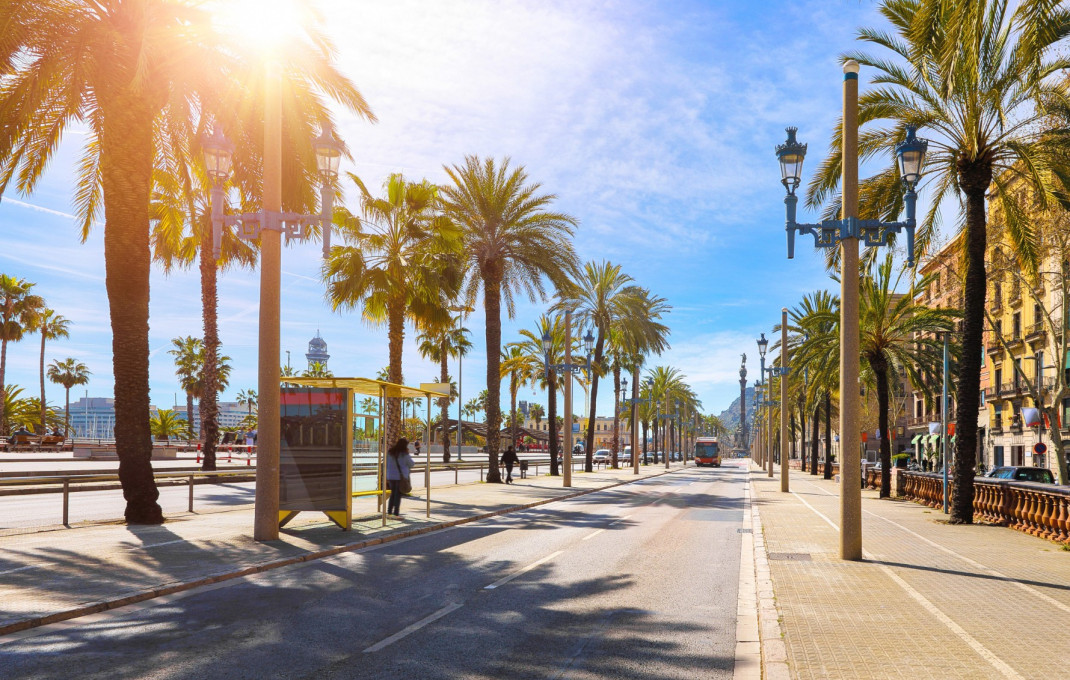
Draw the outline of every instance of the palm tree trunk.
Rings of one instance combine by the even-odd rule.
[[[511,445],[515,451],[517,436],[517,406],[516,408],[517,392],[519,387],[515,371],[511,375],[510,379],[511,415]]]
[[[890,497],[891,474],[890,470],[891,462],[890,438],[888,428],[889,393],[888,386],[888,362],[882,354],[875,357],[869,357],[869,363],[875,374],[877,385],[878,409],[878,427],[880,431],[879,451],[881,466],[881,485],[879,493],[879,497],[883,498]]]
[[[0,342],[0,434],[4,435],[8,435],[6,417],[7,413],[3,406],[6,394],[6,374],[7,340],[5,336]]]
[[[550,472],[551,476],[558,476],[560,472],[558,464],[558,455],[559,451],[557,421],[557,404],[556,393],[557,377],[555,373],[551,373],[548,383],[547,415],[548,419],[550,466]]]
[[[186,407],[188,440],[191,441],[195,438],[195,434],[193,417],[194,399],[193,392],[187,390],[186,395]]]
[[[203,369],[203,391],[199,405],[201,425],[201,435],[204,442],[204,456],[202,464],[202,471],[216,471],[216,447],[219,431],[217,402],[219,378],[219,342],[217,310],[217,270],[208,239],[210,227],[202,229],[199,251],[205,358]]]
[[[487,401],[485,408],[487,431],[486,446],[488,458],[488,469],[486,481],[490,483],[502,483],[498,462],[499,444],[499,434],[501,421],[500,404],[501,303],[501,277],[500,264],[494,262],[484,266],[483,276],[484,286],[484,302],[486,325],[485,335],[487,358],[486,376],[487,386]]]
[[[832,449],[831,426],[831,391],[825,390],[825,436],[826,440],[825,447],[825,466],[823,476],[824,479],[828,480],[832,479]]]
[[[819,453],[820,412],[820,403],[815,404],[812,422],[811,460],[810,474],[816,476],[817,472]]]
[[[620,446],[619,425],[620,401],[619,403],[620,383],[620,367],[615,365],[613,370],[614,380],[614,407],[613,426],[612,449],[612,468],[618,469],[618,453]]]
[[[65,439],[69,438],[69,403],[70,405],[69,396],[70,387],[65,387],[65,420],[64,435]]]
[[[588,428],[586,439],[585,466],[585,472],[593,472],[593,451],[595,431],[597,394],[599,382],[599,376],[597,367],[601,365],[604,348],[604,330],[599,328],[591,374],[591,383]]]
[[[449,463],[451,458],[450,447],[450,438],[447,423],[449,416],[449,408],[450,400],[448,397],[439,399],[439,404],[441,411],[441,419],[443,454],[443,463]],[[440,382],[444,384],[449,384],[448,365],[448,356],[446,338],[444,333],[440,348]]]
[[[796,458],[796,419],[794,409],[790,413],[790,435],[791,439],[790,446],[790,458],[792,459]]]
[[[800,399],[799,409],[800,429],[799,427],[800,439],[800,453],[801,471],[806,472],[808,468],[807,461],[808,457],[807,453],[805,436],[806,434],[806,422],[807,424],[805,399]]]
[[[648,450],[647,439],[649,430],[648,426],[648,422],[644,420],[642,423],[643,441],[643,459],[645,463],[648,458]],[[635,455],[635,451],[633,451],[633,455]]]
[[[403,380],[402,357],[404,338],[404,302],[399,303],[391,301],[388,305],[387,313],[388,317],[388,382],[401,385]],[[386,421],[386,442],[388,447],[393,446],[401,436],[401,399],[397,397],[387,397],[385,401]]]
[[[39,434],[46,435],[46,408],[45,385],[45,358],[46,330],[43,326],[41,329],[41,348],[39,362],[40,392],[40,423],[41,429]]]
[[[957,441],[954,461],[952,498],[950,524],[970,524],[973,520],[973,481],[976,463],[977,431],[980,374],[983,360],[983,334],[986,287],[985,259],[986,233],[985,194],[991,182],[992,170],[990,163],[979,163],[978,166],[960,170],[959,182],[966,196],[966,273],[964,281],[964,309],[961,352],[957,389]]]
[[[154,155],[153,134],[156,107],[136,95],[112,91],[98,98],[104,127],[101,139],[101,176],[104,195],[105,229],[104,238],[106,283],[112,332],[115,412],[115,435],[121,484],[126,502],[125,519],[133,524],[158,524],[164,521],[151,464],[152,445],[150,424],[149,373],[149,300],[151,257],[149,238],[149,206]]]

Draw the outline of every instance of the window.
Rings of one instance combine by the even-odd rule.
[[[1021,312],[1016,312],[1013,316],[1013,338],[1021,338]]]
[[[1034,323],[1039,324],[1043,322],[1043,312],[1040,304],[1035,302],[1034,307],[1033,317]]]
[[[1002,369],[1003,368],[999,367],[995,369],[994,373],[995,379],[994,377],[995,386],[998,390],[1002,384]]]
[[[995,428],[1002,429],[1003,419],[1003,404],[997,402],[994,406],[994,413],[992,427]]]

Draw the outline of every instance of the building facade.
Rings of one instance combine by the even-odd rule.
[[[248,407],[234,402],[218,402],[218,423],[220,430],[236,428],[249,413]],[[198,407],[195,403],[193,411],[193,425],[195,433],[200,437],[201,421]],[[179,419],[188,420],[185,404],[174,407],[176,415]]]
[[[72,437],[80,438],[114,440],[115,420],[115,403],[113,398],[91,397],[86,396],[70,404],[69,421]],[[158,409],[154,406],[150,406],[150,413],[155,414]],[[63,415],[62,409],[58,414]]]

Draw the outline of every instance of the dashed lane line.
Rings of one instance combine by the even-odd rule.
[[[548,561],[564,553],[563,549],[562,551],[557,551],[529,565],[495,582],[484,587],[484,590],[491,590],[495,589],[533,569]]]
[[[364,653],[374,653],[400,640],[456,610],[464,606],[459,603],[453,603],[446,606],[421,620],[414,623],[395,634],[363,650]]]

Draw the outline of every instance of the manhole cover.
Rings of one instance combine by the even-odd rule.
[[[754,531],[750,528],[738,528],[736,533],[746,534],[750,534]]]
[[[807,553],[768,553],[768,560],[780,560],[803,561],[811,561],[811,555]]]

